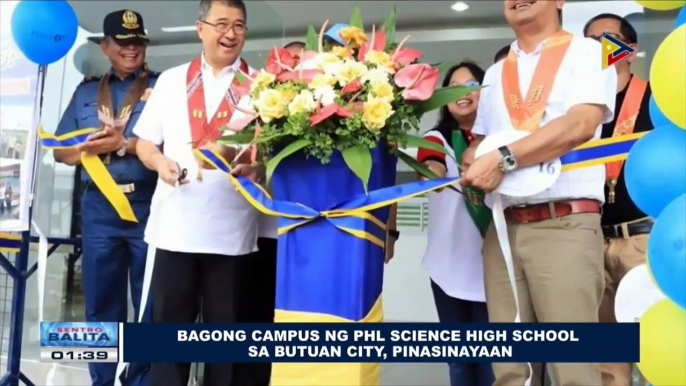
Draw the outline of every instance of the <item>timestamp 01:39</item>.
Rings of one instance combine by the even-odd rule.
[[[43,347],[41,349],[41,361],[51,363],[67,363],[90,362],[102,362],[113,363],[118,361],[118,349],[114,347]]]

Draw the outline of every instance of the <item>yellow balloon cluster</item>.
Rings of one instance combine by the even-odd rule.
[[[682,7],[686,2],[686,0],[637,0],[635,1],[645,8],[655,10],[670,10]]]
[[[659,46],[652,61],[650,72],[650,81],[653,95],[658,106],[665,116],[680,128],[686,129],[686,23],[670,33]]]
[[[645,378],[654,385],[686,385],[686,312],[667,298],[656,303],[647,310],[640,319],[640,356],[641,360],[638,367]]]

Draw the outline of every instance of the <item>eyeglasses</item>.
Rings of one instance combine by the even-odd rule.
[[[248,29],[245,25],[241,24],[232,25],[222,22],[216,23],[211,23],[204,20],[200,20],[201,23],[214,27],[215,31],[220,34],[226,34],[229,30],[233,30],[233,33],[237,36],[243,36]]]
[[[476,87],[480,85],[480,83],[479,82],[474,80],[475,81],[468,81],[464,83],[464,86],[469,87]]]
[[[449,85],[452,86],[457,86],[472,87],[476,87],[480,86],[480,83],[478,81],[474,80],[470,81],[467,81],[463,83],[453,83]]]

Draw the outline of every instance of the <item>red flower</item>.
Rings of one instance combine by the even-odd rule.
[[[386,35],[384,30],[382,29],[375,33],[375,27],[373,27],[373,35],[371,41],[365,42],[360,48],[358,54],[358,61],[364,61],[365,56],[370,50],[379,51],[384,51],[386,44]]]
[[[346,118],[351,117],[355,113],[349,109],[347,109],[342,107],[336,103],[333,103],[324,107],[319,106],[313,115],[309,118],[311,126],[315,126],[333,115],[337,115],[341,117]]]
[[[352,82],[348,83],[345,87],[342,88],[341,93],[341,97],[350,93],[354,93],[359,91],[362,89],[362,85],[361,80],[357,79]]]
[[[279,82],[284,82],[292,80],[295,81],[301,81],[305,83],[311,82],[316,75],[323,73],[323,71],[319,70],[296,70],[292,71],[288,71],[282,72],[276,76],[276,80]]]
[[[404,99],[414,101],[423,101],[429,99],[433,93],[438,81],[439,72],[429,64],[423,63],[415,63],[407,66],[399,70],[395,76],[395,82],[397,86],[404,89],[402,93]]]
[[[296,57],[287,50],[281,47],[275,47],[271,50],[267,60],[265,71],[274,75],[278,75],[287,70],[292,70],[295,66],[297,62]]]
[[[398,50],[394,50],[391,56],[392,60],[397,64],[402,66],[406,66],[411,64],[422,56],[422,52],[418,50],[409,48],[401,48]]]

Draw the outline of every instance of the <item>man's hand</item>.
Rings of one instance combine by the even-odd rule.
[[[461,185],[466,186],[470,185],[474,187],[482,190],[487,193],[494,191],[501,183],[505,175],[500,168],[501,157],[500,153],[496,151],[492,151],[475,160],[459,181]]]
[[[189,181],[182,175],[182,171],[179,165],[174,161],[162,155],[157,162],[156,169],[160,179],[161,179],[166,183],[172,186],[187,184]]]
[[[121,131],[111,127],[105,127],[104,129],[90,135],[85,142],[77,146],[77,150],[91,154],[98,155],[108,153],[115,152],[124,147],[125,139]]]
[[[248,164],[238,164],[232,169],[231,174],[235,176],[241,176],[246,178],[252,181],[257,183],[263,178],[265,173],[265,169],[263,165],[255,164],[250,165]]]
[[[385,263],[389,262],[393,259],[394,255],[394,247],[397,240],[396,238],[389,235],[386,237],[385,248]]]

